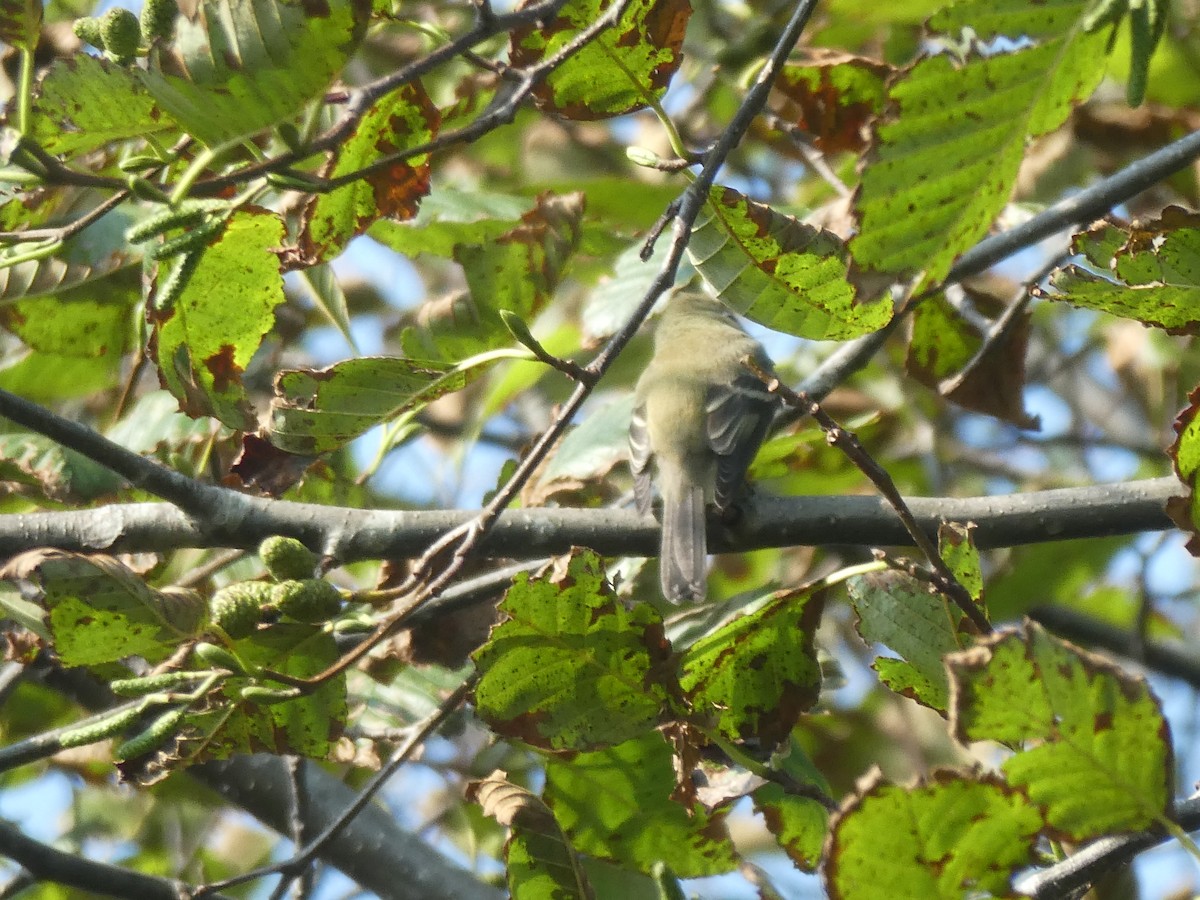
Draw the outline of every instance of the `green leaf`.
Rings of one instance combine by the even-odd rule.
[[[1197,414],[1200,409],[1200,385],[1188,395],[1188,405],[1177,417],[1173,427],[1178,437],[1168,451],[1173,461],[1175,472],[1188,490],[1187,497],[1173,497],[1168,500],[1166,511],[1174,522],[1189,535],[1187,549],[1194,555],[1200,555],[1200,494],[1197,490],[1197,481],[1200,476],[1200,418]]]
[[[324,194],[314,194],[305,210],[299,241],[300,251],[308,262],[326,261],[339,254],[351,238],[362,233],[378,218],[409,219],[416,214],[419,201],[429,190],[430,168],[428,154],[392,164],[383,170]],[[419,82],[413,81],[379,99],[357,123],[353,131],[339,147],[332,162],[321,174],[331,178],[338,178],[364,168],[384,156],[427,143],[436,135],[439,123],[438,111]]]
[[[878,657],[873,665],[885,684],[894,691],[942,713],[949,707],[949,685],[943,664],[944,654],[962,649],[965,643],[962,632],[965,617],[945,596],[930,593],[926,585],[898,572],[888,571],[850,579],[847,587],[858,617],[857,630],[866,642],[884,644],[899,655],[900,659]]]
[[[1073,264],[1057,270],[1050,278],[1051,292],[1037,290],[1036,295],[1140,321],[1144,324],[1163,328],[1172,334],[1196,334],[1200,329],[1200,234],[1200,215],[1169,206],[1159,220],[1127,229],[1103,222],[1073,240],[1073,250],[1086,256],[1101,274]]]
[[[284,237],[284,225],[276,214],[259,208],[246,208],[234,214],[215,243],[208,247],[177,300],[168,308],[151,312],[156,334],[156,354],[161,380],[191,416],[212,415],[233,429],[252,431],[256,425],[240,377],[266,334],[274,327],[274,308],[285,300],[279,260],[273,250],[279,247]]]
[[[259,752],[294,754],[320,759],[329,755],[344,726],[347,715],[345,674],[340,674],[324,682],[313,691],[295,699],[265,705],[244,699],[240,691],[252,682],[246,677],[227,678],[210,708],[187,715],[187,727],[194,733],[181,753],[188,765],[205,760],[225,758],[234,753]],[[337,661],[339,654],[334,638],[320,625],[280,623],[258,631],[233,645],[238,657],[250,668],[261,667],[297,678],[310,678]]]
[[[109,60],[80,53],[53,62],[39,83],[32,105],[32,136],[48,153],[67,155],[89,152],[116,142],[177,129],[169,117],[164,116],[135,73]]]
[[[1130,23],[1130,69],[1127,87],[1127,102],[1132,107],[1139,107],[1145,98],[1151,58],[1164,33],[1169,15],[1169,0],[1130,0],[1115,4],[1119,14],[1114,17],[1117,22],[1127,10]],[[1107,18],[1097,22],[1097,27],[1108,23]]]
[[[770,748],[788,736],[802,712],[811,708],[818,698],[821,680],[813,639],[824,606],[824,593],[808,588],[771,594],[757,609],[739,615],[698,640],[686,650],[681,661],[680,682],[695,716],[711,720],[716,730],[730,740],[759,742]]]
[[[944,770],[912,789],[885,784],[877,771],[836,814],[824,864],[825,880],[831,900],[876,900],[882,884],[887,886],[887,896],[896,900],[961,900],[965,897],[1010,896],[1009,882],[1014,872],[1032,861],[1034,841],[1043,823],[1038,809],[1020,792],[991,777],[966,779]]]
[[[271,409],[270,441],[287,452],[305,455],[320,455],[344,445],[376,425],[419,410],[439,397],[464,388],[470,379],[470,372],[435,361],[367,357],[347,360],[321,370],[287,370],[277,375]]]
[[[960,741],[993,740],[1012,745],[1033,744],[1006,760],[1002,767],[1008,781],[1044,809],[1048,823],[1069,840],[1080,841],[1115,831],[1135,831],[1147,828],[1169,815],[1174,768],[1169,729],[1158,703],[1143,679],[1127,674],[1108,661],[1052,637],[1032,622],[1018,630],[996,633],[974,648],[946,658],[952,682],[952,729]]]
[[[807,225],[749,199],[733,189],[716,186],[698,219],[686,252],[702,276],[727,305],[769,328],[816,340],[844,340],[874,331],[889,322],[893,308],[888,298],[869,303],[858,303],[855,289],[847,279],[847,251],[842,241],[833,233]]]
[[[974,544],[973,533],[976,527],[972,524],[964,525],[944,521],[939,527],[939,553],[958,581],[969,593],[974,600],[979,601],[982,597],[984,587],[980,556]]]
[[[589,340],[596,342],[610,338],[628,321],[658,275],[667,251],[668,241],[660,240],[655,245],[654,251],[650,258],[643,261],[640,255],[645,241],[636,241],[620,253],[613,264],[611,277],[605,279],[590,292],[582,312],[583,329]]]
[[[908,372],[921,383],[936,389],[941,381],[963,370],[983,345],[983,336],[978,327],[949,303],[944,294],[939,293],[923,300],[915,309],[906,365]]]
[[[470,291],[470,298],[455,298],[428,317],[422,327],[407,329],[401,339],[408,356],[416,358],[459,360],[515,343],[499,315],[500,310],[510,311],[530,323],[548,302],[578,244],[583,208],[582,194],[559,196],[544,193],[518,226],[486,244],[456,245],[454,257],[462,266]]]
[[[569,119],[593,120],[625,114],[643,108],[663,95],[670,80],[682,62],[681,47],[692,6],[685,0],[632,0],[616,27],[604,31],[553,71],[535,91],[541,105]],[[569,0],[549,24],[538,23],[515,29],[511,36],[510,64],[518,69],[536,65],[553,56],[602,15],[612,0]]]
[[[106,390],[117,384],[121,373],[121,357],[116,355],[99,357],[79,357],[33,351],[25,354],[13,353],[0,364],[0,388],[35,402],[48,402],[90,396]]]
[[[0,307],[0,325],[18,337],[28,346],[37,351],[75,357],[121,357],[134,335],[134,306],[140,298],[138,280],[124,277],[130,272],[49,295],[31,296]]]
[[[752,794],[755,810],[762,815],[769,831],[775,836],[781,847],[796,866],[802,871],[815,872],[820,862],[822,847],[826,837],[830,812],[820,803],[807,797],[789,795],[777,784],[770,783],[757,788]]]
[[[68,288],[92,281],[128,265],[141,255],[128,246],[124,233],[132,221],[128,210],[119,207],[62,244],[52,256],[7,266],[0,257],[0,299],[7,300],[49,294],[58,294]],[[96,199],[85,194],[83,200]],[[77,196],[75,205],[83,205]]]
[[[1021,0],[969,0],[947,7],[930,21],[931,27],[956,41],[966,26],[985,43],[997,37],[1033,42],[1014,51],[984,55],[971,51],[958,61],[945,54],[923,59],[890,87],[891,114],[876,130],[873,148],[868,157],[855,203],[860,229],[849,245],[856,263],[866,270],[899,274],[924,273],[923,284],[940,283],[958,255],[980,240],[1009,199],[1028,139],[1058,128],[1076,104],[1086,98],[1102,79],[1107,56],[1105,34],[1087,32],[1082,25],[1091,0],[1052,0],[1034,5]]]
[[[552,898],[559,900],[587,900],[594,897],[580,858],[567,840],[549,808],[536,796],[507,780],[503,771],[497,771],[486,779],[467,785],[467,800],[479,803],[483,813],[510,828],[510,834],[504,848],[508,886],[513,900]]]
[[[0,40],[13,46],[32,52],[38,44],[43,16],[43,3],[39,0],[3,0],[0,4]]]
[[[9,564],[9,574],[33,581],[39,589],[41,602],[49,612],[49,625],[54,638],[54,649],[67,666],[97,665],[136,655],[155,663],[167,657],[179,643],[196,635],[206,615],[206,606],[200,597],[189,592],[160,592],[149,587],[142,578],[112,558],[49,550],[26,553]]]
[[[670,654],[658,613],[646,603],[627,610],[606,582],[602,562],[592,551],[580,551],[537,577],[518,576],[499,608],[510,618],[494,628],[488,642],[472,656],[481,675],[475,694],[477,714],[500,734],[543,748],[581,750],[621,743],[654,727],[667,700],[663,668]]]
[[[633,405],[633,395],[627,394],[621,398],[607,402],[595,409],[576,427],[569,432],[558,446],[541,476],[543,483],[557,479],[584,480],[596,478],[605,474],[615,465],[628,458],[628,434]]]
[[[466,191],[438,185],[421,203],[415,218],[404,222],[385,220],[375,222],[368,231],[371,237],[402,254],[413,257],[423,253],[450,258],[458,244],[485,245],[519,225],[522,217],[531,210],[533,203],[529,198],[489,192],[483,189]]]
[[[40,435],[20,431],[0,435],[0,482],[9,482],[10,486],[25,485],[33,495],[56,502],[87,502],[98,496],[116,491],[124,483],[122,478],[84,456]]]
[[[321,95],[349,58],[362,35],[367,6],[355,0],[331,0],[320,5],[297,0],[202,0],[195,16],[179,16],[172,49],[164,61],[164,70],[136,70],[148,92],[183,128],[210,146],[263,130],[297,114],[308,101]]]
[[[725,824],[723,812],[708,813],[699,803],[689,809],[669,797],[675,780],[670,747],[658,732],[650,732],[612,748],[568,757],[554,756],[547,758],[544,798],[572,843],[579,851],[648,873],[662,860],[681,877],[697,877],[730,871],[738,864]]]

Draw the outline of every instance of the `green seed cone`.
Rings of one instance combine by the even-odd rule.
[[[232,638],[237,639],[249,635],[263,618],[263,606],[271,601],[271,585],[260,582],[242,582],[227,586],[216,592],[210,600],[209,608],[211,622],[220,627]]]
[[[310,579],[318,564],[318,557],[297,539],[280,536],[272,536],[262,541],[259,548],[259,553],[270,574],[279,581]]]
[[[298,621],[316,623],[326,621],[341,610],[341,593],[334,585],[320,579],[286,580],[275,586],[272,596],[272,601],[282,614]]]

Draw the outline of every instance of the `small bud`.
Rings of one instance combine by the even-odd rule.
[[[652,151],[646,148],[638,146],[626,147],[626,157],[635,164],[644,167],[655,168],[662,162],[661,157]]]
[[[197,658],[206,664],[215,668],[226,669],[236,674],[245,674],[245,668],[235,656],[223,647],[207,642],[200,642],[195,645],[193,652]]]

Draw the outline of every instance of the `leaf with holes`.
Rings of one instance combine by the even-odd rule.
[[[1073,263],[1056,271],[1050,277],[1051,291],[1035,290],[1036,295],[1135,320],[1177,334],[1200,334],[1200,215],[1173,206],[1167,208],[1158,220],[1125,228],[1105,221],[1074,237],[1072,248],[1075,252],[1084,255],[1096,270]]]

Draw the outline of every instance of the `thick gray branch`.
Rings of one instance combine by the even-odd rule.
[[[272,534],[291,534],[318,548],[335,548],[339,559],[399,558],[418,554],[445,532],[472,519],[474,511],[372,511],[250,498],[245,516],[208,530],[170,504],[122,504],[87,510],[0,515],[0,559],[42,546],[82,552],[162,552],[187,547],[231,547],[253,550],[261,539]],[[978,546],[991,548],[1046,541],[1166,530],[1175,527],[1163,510],[1168,497],[1184,494],[1184,487],[1173,476],[1146,480],[989,497],[959,498],[905,498],[921,526],[933,534],[942,521],[975,522]],[[877,496],[806,496],[756,499],[736,526],[710,535],[710,550],[721,552],[804,545],[908,546],[910,539],[893,511]],[[656,555],[659,543],[657,522],[628,510],[530,509],[503,512],[483,545],[489,555],[525,558],[564,552],[574,546],[586,546],[606,555]]]
[[[391,815],[379,806],[367,806],[321,853],[349,877],[385,900],[500,900],[505,893],[479,881],[469,872],[449,866],[444,858],[414,836],[399,829]],[[290,784],[284,761],[275,755],[258,754],[204,763],[188,770],[190,774],[276,830],[287,834]],[[304,761],[308,803],[304,811],[305,831],[316,834],[355,799],[355,793],[309,761]]]
[[[1044,900],[1057,900],[1074,896],[1076,891],[1089,885],[1102,875],[1132,860],[1138,853],[1168,840],[1167,835],[1158,829],[1150,831],[1102,838],[1086,846],[1058,864],[1019,880],[1015,887],[1021,895]],[[1200,798],[1193,797],[1175,804],[1174,820],[1190,833],[1200,828]]]

